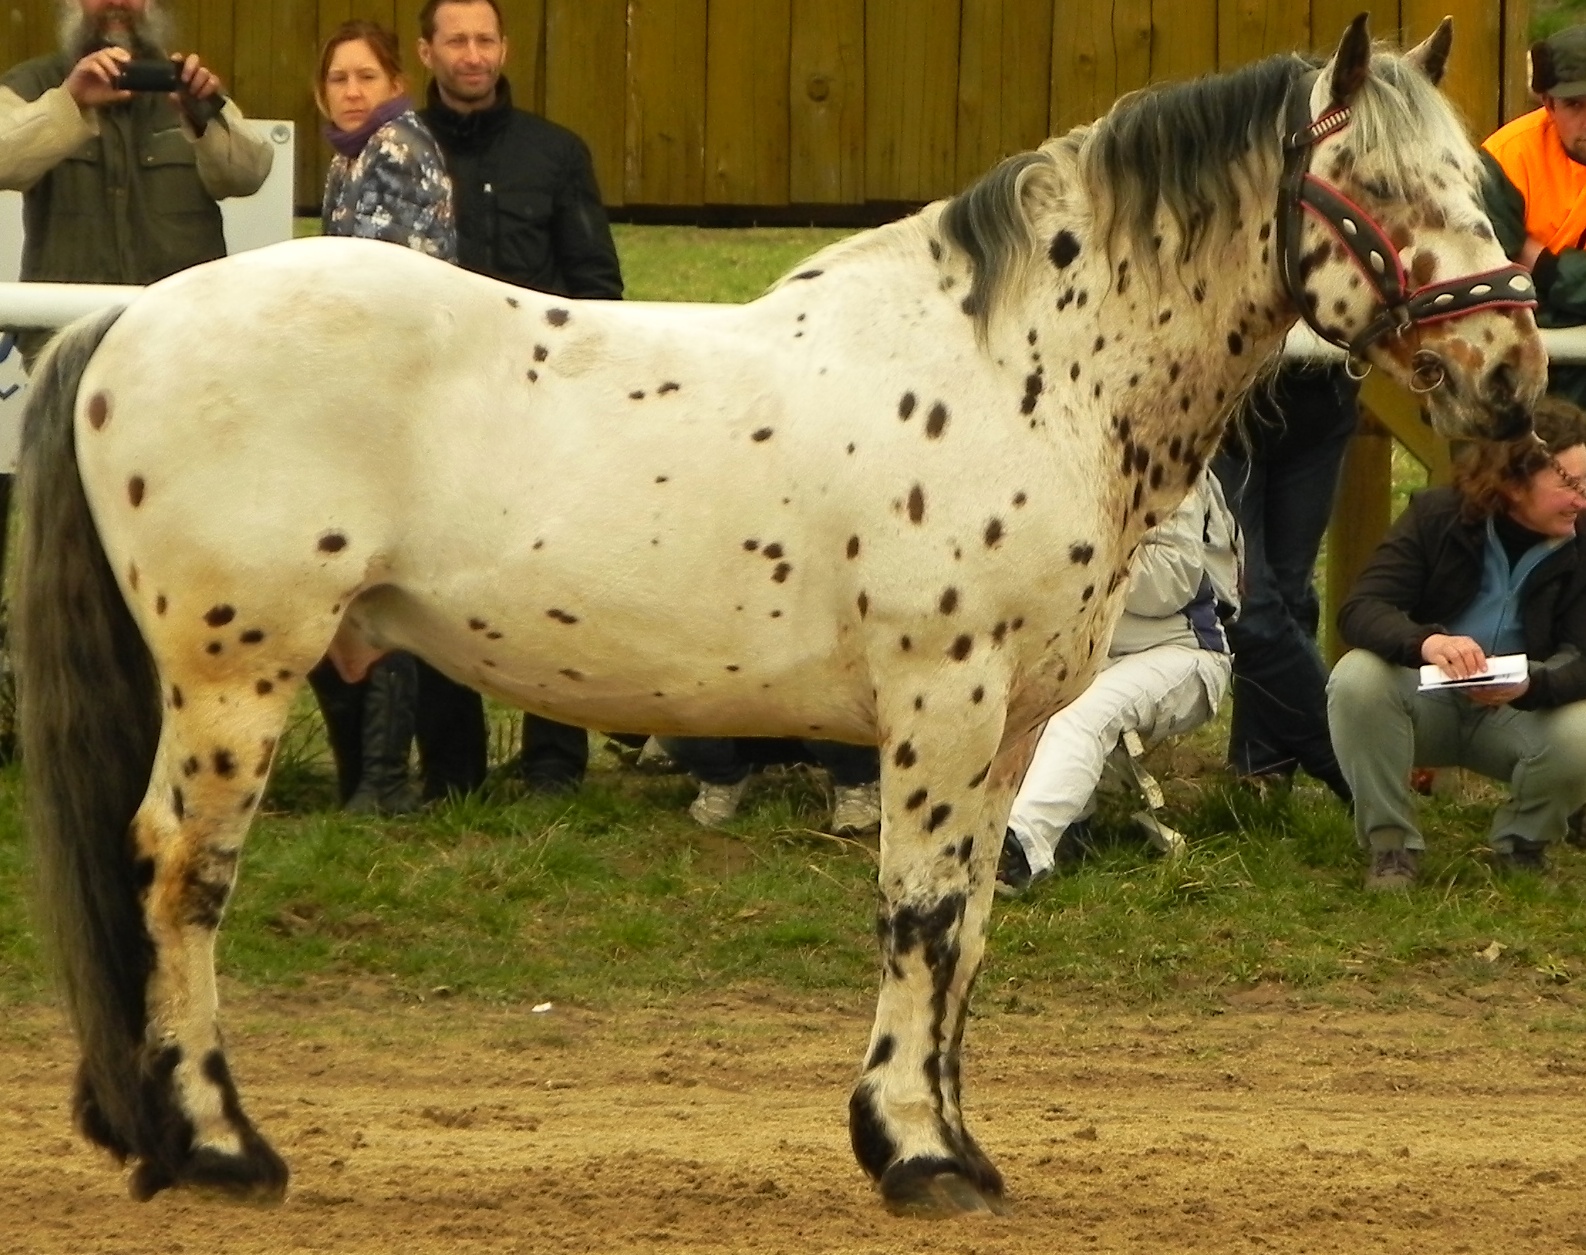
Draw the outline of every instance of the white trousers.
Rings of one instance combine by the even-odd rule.
[[[1192,730],[1214,715],[1230,685],[1231,663],[1229,655],[1177,645],[1161,645],[1111,661],[1079,698],[1048,720],[1012,808],[1009,827],[1023,849],[1033,874],[1052,871],[1056,847],[1066,827],[1093,810],[1093,796],[1108,758],[1126,730],[1134,729],[1148,746]]]

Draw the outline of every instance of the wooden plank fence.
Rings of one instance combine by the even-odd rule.
[[[820,205],[827,221],[876,216],[876,205],[917,203],[952,194],[1000,159],[1103,112],[1120,93],[1155,82],[1226,69],[1287,48],[1329,50],[1354,12],[1367,5],[1378,38],[1419,40],[1448,12],[1456,18],[1456,41],[1448,88],[1478,137],[1525,108],[1524,49],[1529,0],[502,0],[509,39],[508,71],[517,101],[575,129],[590,144],[608,205],[686,209],[702,206],[765,208]],[[419,0],[164,0],[178,23],[180,47],[199,50],[251,115],[290,118],[299,123],[297,202],[316,206],[328,155],[310,93],[318,45],[337,24],[353,16],[374,18],[398,31],[418,92],[425,86],[415,51]],[[54,0],[0,0],[0,64],[8,65],[54,48]]]

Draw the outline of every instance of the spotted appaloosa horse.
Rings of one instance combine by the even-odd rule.
[[[1038,723],[1084,688],[1116,615],[1132,549],[1195,479],[1232,410],[1298,315],[1427,395],[1441,431],[1462,436],[1520,435],[1545,370],[1524,272],[1508,267],[1477,201],[1478,160],[1435,86],[1449,50],[1448,26],[1405,57],[1374,49],[1359,18],[1324,69],[1283,56],[1230,75],[1127,98],[1101,121],[1006,163],[957,199],[829,248],[747,307],[578,304],[508,287],[377,242],[306,240],[192,269],[63,334],[35,384],[26,423],[27,550],[18,618],[32,831],[82,1060],[74,1107],[83,1133],[132,1163],[136,1197],[181,1184],[270,1199],[284,1192],[287,1168],[244,1115],[221,1049],[213,963],[214,938],[285,718],[306,671],[327,651],[350,676],[387,648],[414,650],[456,678],[524,707],[593,727],[669,733],[809,735],[880,744],[883,760],[879,1010],[850,1111],[853,1150],[890,1205],[969,1210],[997,1204],[1003,1182],[964,1125],[959,1052],[969,991],[981,961],[1000,835]]]

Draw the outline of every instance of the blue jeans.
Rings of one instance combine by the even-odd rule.
[[[873,783],[879,779],[879,757],[876,748],[828,741],[767,738],[666,737],[660,740],[669,755],[687,772],[706,785],[734,785],[749,776],[754,769],[775,764],[814,763],[827,770],[835,787],[852,787]]]
[[[1269,392],[1259,385],[1248,400],[1241,424],[1231,429],[1212,465],[1244,535],[1246,568],[1241,614],[1227,630],[1233,654],[1233,699],[1228,755],[1231,768],[1239,775],[1290,774],[1300,767],[1348,801],[1350,793],[1331,746],[1326,715],[1326,668],[1316,641],[1320,609],[1313,581],[1314,566],[1329,521],[1344,454],[1356,426],[1358,385],[1340,367],[1285,366],[1280,369]]]

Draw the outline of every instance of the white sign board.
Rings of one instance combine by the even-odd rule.
[[[250,120],[270,141],[274,151],[272,169],[264,185],[252,196],[221,201],[228,252],[235,253],[293,238],[293,179],[295,167],[295,124],[290,121]],[[14,472],[20,441],[20,418],[26,379],[12,333],[0,333],[0,473]],[[19,278],[23,239],[22,194],[14,192],[0,192],[0,282],[15,282]],[[0,325],[4,324],[4,311],[0,309]]]

